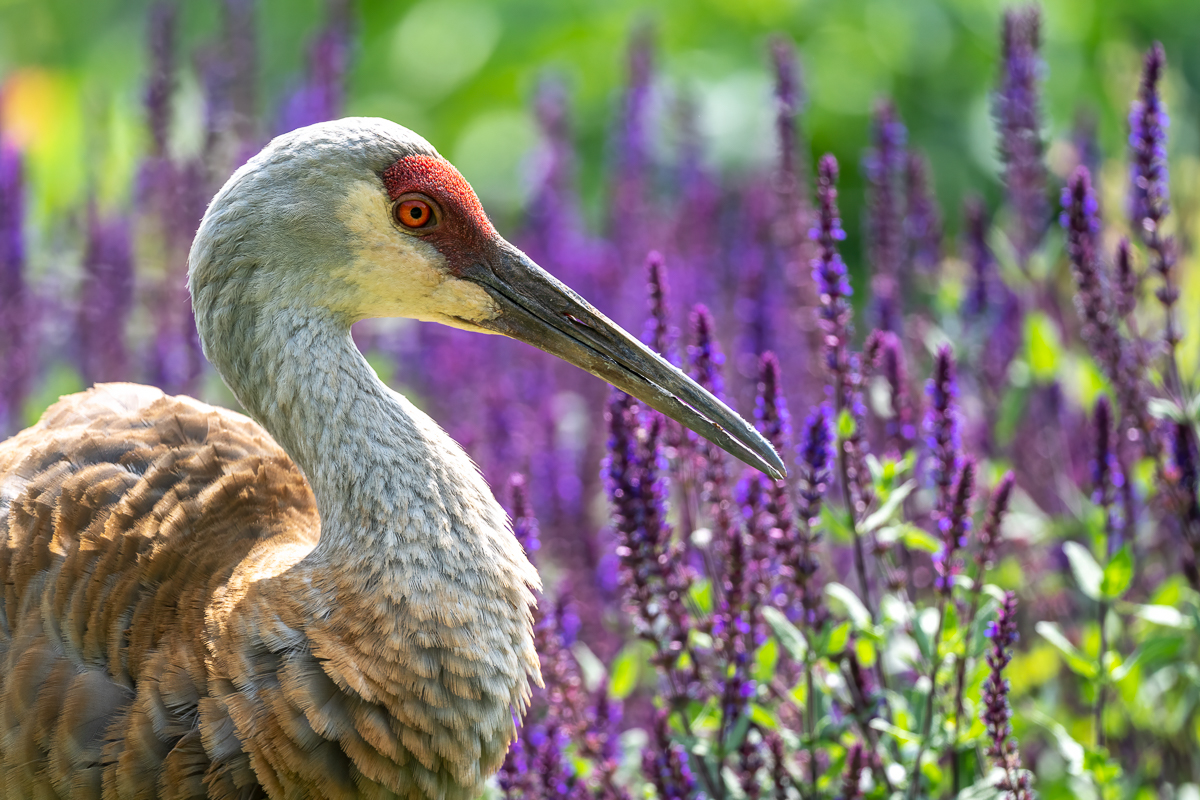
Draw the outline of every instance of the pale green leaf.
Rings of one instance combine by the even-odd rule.
[[[884,503],[864,520],[861,526],[863,532],[869,533],[891,521],[905,500],[916,487],[916,482],[910,480],[896,488],[890,493]]]
[[[856,593],[844,585],[836,582],[827,583],[825,590],[827,597],[839,604],[844,608],[846,614],[854,624],[856,628],[862,629],[870,627],[872,623],[871,616]]]
[[[1056,624],[1048,621],[1039,621],[1035,626],[1035,630],[1061,653],[1067,665],[1071,670],[1090,680],[1098,676],[1098,668],[1096,664],[1081,653],[1069,640]]]
[[[1075,579],[1081,591],[1088,597],[1092,599],[1099,599],[1103,572],[1100,566],[1087,548],[1076,542],[1068,541],[1063,544],[1063,550],[1069,561]]]
[[[1110,600],[1119,598],[1127,589],[1131,583],[1134,571],[1134,567],[1130,545],[1127,543],[1118,550],[1104,567],[1100,588],[1101,595]]]
[[[806,659],[808,648],[804,634],[790,622],[787,618],[779,609],[765,605],[762,609],[762,615],[774,632],[781,645],[794,660],[802,662]]]

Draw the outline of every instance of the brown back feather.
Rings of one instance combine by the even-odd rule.
[[[290,563],[316,543],[320,526],[311,491],[289,458],[260,427],[244,416],[131,384],[108,384],[60,400],[37,425],[0,445],[0,761],[0,798],[263,797],[247,751],[235,735],[227,699],[241,696],[230,687],[213,686],[205,615],[212,599],[252,550],[285,552]]]

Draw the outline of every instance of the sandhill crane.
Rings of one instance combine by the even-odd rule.
[[[316,125],[279,137],[235,173],[211,203],[190,250],[189,284],[205,353],[251,418],[146,387],[110,383],[58,401],[36,425],[0,445],[0,798],[473,798],[500,764],[538,673],[529,612],[539,580],[511,533],[506,517],[468,456],[430,419],[380,381],[351,342],[350,324],[371,316],[402,316],[510,336],[533,344],[615,384],[763,470],[781,476],[783,462],[740,417],[583,301],[496,233],[468,182],[422,138],[392,122],[360,118]]]

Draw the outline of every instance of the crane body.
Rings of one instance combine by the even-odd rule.
[[[52,405],[37,425],[0,444],[0,798],[400,798],[450,800],[477,796],[502,761],[539,670],[530,627],[537,577],[476,466],[434,421],[380,381],[350,340],[350,325],[370,316],[403,316],[520,338],[609,380],[765,470],[780,473],[778,457],[744,421],[535,265],[496,234],[468,184],[423,138],[384,120],[351,119],[309,127],[278,138],[235,174],[212,202],[192,247],[189,281],[204,351],[250,417],[134,384],[102,384]]]

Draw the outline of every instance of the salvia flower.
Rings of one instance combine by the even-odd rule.
[[[688,763],[688,756],[682,746],[671,740],[667,726],[667,712],[661,709],[656,712],[650,746],[643,752],[643,773],[655,787],[659,800],[698,800],[695,781]]]
[[[167,154],[167,146],[172,109],[171,101],[175,86],[175,23],[177,8],[173,3],[159,2],[153,5],[149,13],[148,34],[151,68],[144,99],[151,136],[151,152],[154,157],[161,158]]]
[[[1132,229],[1147,239],[1160,231],[1159,226],[1169,212],[1167,145],[1166,131],[1169,126],[1169,118],[1160,94],[1159,86],[1165,67],[1165,52],[1161,44],[1156,42],[1146,54],[1137,99],[1132,103],[1129,118],[1129,142],[1132,153],[1129,210]]]
[[[779,151],[779,168],[780,178],[791,182],[785,189],[790,192],[796,192],[797,169],[796,164],[796,120],[804,102],[799,70],[794,47],[782,37],[774,37],[770,44],[771,57],[776,80],[774,95],[776,106],[776,132]]]
[[[1097,400],[1094,411],[1094,441],[1095,447],[1091,461],[1092,502],[1104,509],[1109,555],[1116,543],[1114,534],[1120,527],[1120,512],[1116,502],[1117,494],[1124,485],[1124,475],[1117,457],[1112,406],[1107,396],[1101,395]]]
[[[29,390],[34,368],[34,339],[30,330],[32,305],[25,272],[25,189],[22,157],[8,142],[0,141],[0,435],[15,432],[19,422],[21,410]]]
[[[1143,381],[1133,353],[1123,339],[1115,318],[1107,280],[1099,262],[1098,237],[1100,226],[1097,217],[1098,206],[1087,167],[1077,168],[1062,193],[1062,211],[1059,221],[1066,230],[1067,242],[1066,247],[1076,284],[1075,305],[1083,322],[1082,335],[1090,351],[1102,368],[1116,390],[1124,428],[1134,430],[1150,452],[1157,451],[1157,442],[1152,433],[1154,424],[1147,412]]]
[[[876,109],[873,121],[873,146],[867,153],[863,165],[868,187],[868,238],[870,259],[872,267],[872,287],[880,329],[896,331],[901,311],[899,292],[899,273],[904,247],[904,236],[901,206],[901,183],[905,169],[907,132],[891,102],[883,102]]]
[[[761,357],[755,409],[755,424],[758,429],[778,453],[788,452],[793,446],[790,416],[782,389],[779,362],[773,353],[767,352]],[[759,473],[755,477],[765,485],[767,503],[764,509],[770,518],[770,539],[777,544],[788,541],[792,538],[793,511],[789,485],[785,480],[769,479]]]
[[[996,621],[990,624],[988,634],[992,644],[987,656],[989,671],[982,688],[982,717],[989,741],[987,752],[994,765],[1005,772],[998,786],[1002,791],[1004,800],[1032,800],[1033,796],[1029,774],[1021,768],[1020,754],[1010,724],[1012,714],[1008,698],[1010,684],[1003,674],[1012,657],[1011,651],[1018,638],[1016,616],[1016,595],[1012,592],[1007,592]]]
[[[942,513],[935,513],[941,545],[940,550],[932,556],[937,575],[935,581],[936,588],[944,595],[949,595],[953,587],[953,579],[960,569],[957,558],[958,551],[965,547],[972,524],[970,505],[973,496],[976,466],[973,458],[967,457],[963,461],[952,487],[950,505]]]
[[[931,479],[937,490],[936,509],[948,509],[951,493],[951,485],[958,472],[961,461],[961,445],[959,412],[956,400],[958,392],[953,352],[947,344],[938,349],[933,373],[927,385],[926,392],[930,401],[925,423],[928,447],[933,457],[930,471]]]
[[[928,160],[917,151],[911,150],[906,155],[904,176],[905,190],[905,209],[904,232],[908,245],[908,255],[910,263],[916,270],[928,274],[933,273],[941,259],[942,218],[930,185]]]
[[[1180,520],[1187,546],[1182,553],[1182,570],[1193,587],[1200,587],[1200,493],[1200,455],[1197,451],[1195,432],[1187,421],[1174,421],[1171,425],[1169,448],[1170,458],[1166,472],[1166,477],[1172,488],[1172,505]]]
[[[985,570],[995,562],[997,550],[1001,539],[1001,527],[1008,508],[1015,481],[1014,474],[1009,470],[1001,479],[994,490],[978,536],[979,544],[976,554],[976,561],[979,567],[979,571],[976,577],[976,589],[981,586]]]
[[[971,267],[971,282],[967,292],[965,307],[966,313],[971,316],[981,316],[988,310],[992,292],[994,265],[994,258],[987,240],[988,230],[990,222],[986,208],[981,198],[973,197],[964,202],[964,212],[965,234],[963,238],[963,250],[965,259]]]
[[[828,615],[823,602],[823,591],[816,577],[819,567],[814,551],[820,535],[818,530],[821,502],[831,482],[835,455],[830,406],[823,404],[813,409],[805,420],[802,439],[799,449],[797,488],[798,517],[801,523],[788,565],[795,584],[804,625],[819,631]]]
[[[1046,227],[1045,168],[1043,161],[1043,144],[1040,133],[1041,117],[1038,86],[1042,70],[1040,55],[1040,9],[1032,5],[1007,11],[1004,18],[1002,37],[1003,71],[994,103],[994,112],[999,126],[1000,154],[1005,170],[1004,180],[1014,219],[1012,238],[1019,262],[1024,269],[1041,240]]]
[[[285,101],[278,126],[280,133],[341,116],[344,102],[345,79],[349,50],[349,23],[345,1],[336,0],[330,4],[329,19],[310,46],[305,80]]]
[[[675,342],[678,337],[678,330],[670,324],[670,311],[667,300],[668,292],[664,259],[659,251],[650,251],[646,258],[647,286],[649,313],[643,338],[645,342],[662,355],[673,364],[678,365],[678,359],[675,353]]]
[[[885,439],[889,451],[895,455],[902,455],[913,447],[916,439],[915,411],[909,388],[909,379],[903,345],[900,336],[893,332],[878,329],[872,332],[864,346],[864,356],[872,369],[882,376],[887,384],[890,409],[885,422]]]
[[[98,215],[93,206],[89,206],[87,239],[83,265],[84,276],[81,291],[76,339],[79,345],[81,370],[86,383],[127,380],[130,367],[125,337],[125,325],[133,305],[134,275],[128,219],[118,216],[104,218]]]
[[[1133,311],[1136,305],[1139,285],[1139,277],[1133,265],[1131,247],[1128,237],[1122,236],[1118,243],[1114,260],[1114,278],[1113,283],[1114,309],[1119,317],[1124,318],[1129,316]]]
[[[858,800],[863,796],[861,786],[863,773],[867,767],[868,756],[861,742],[855,742],[849,749],[846,756],[845,771],[839,800]]]

